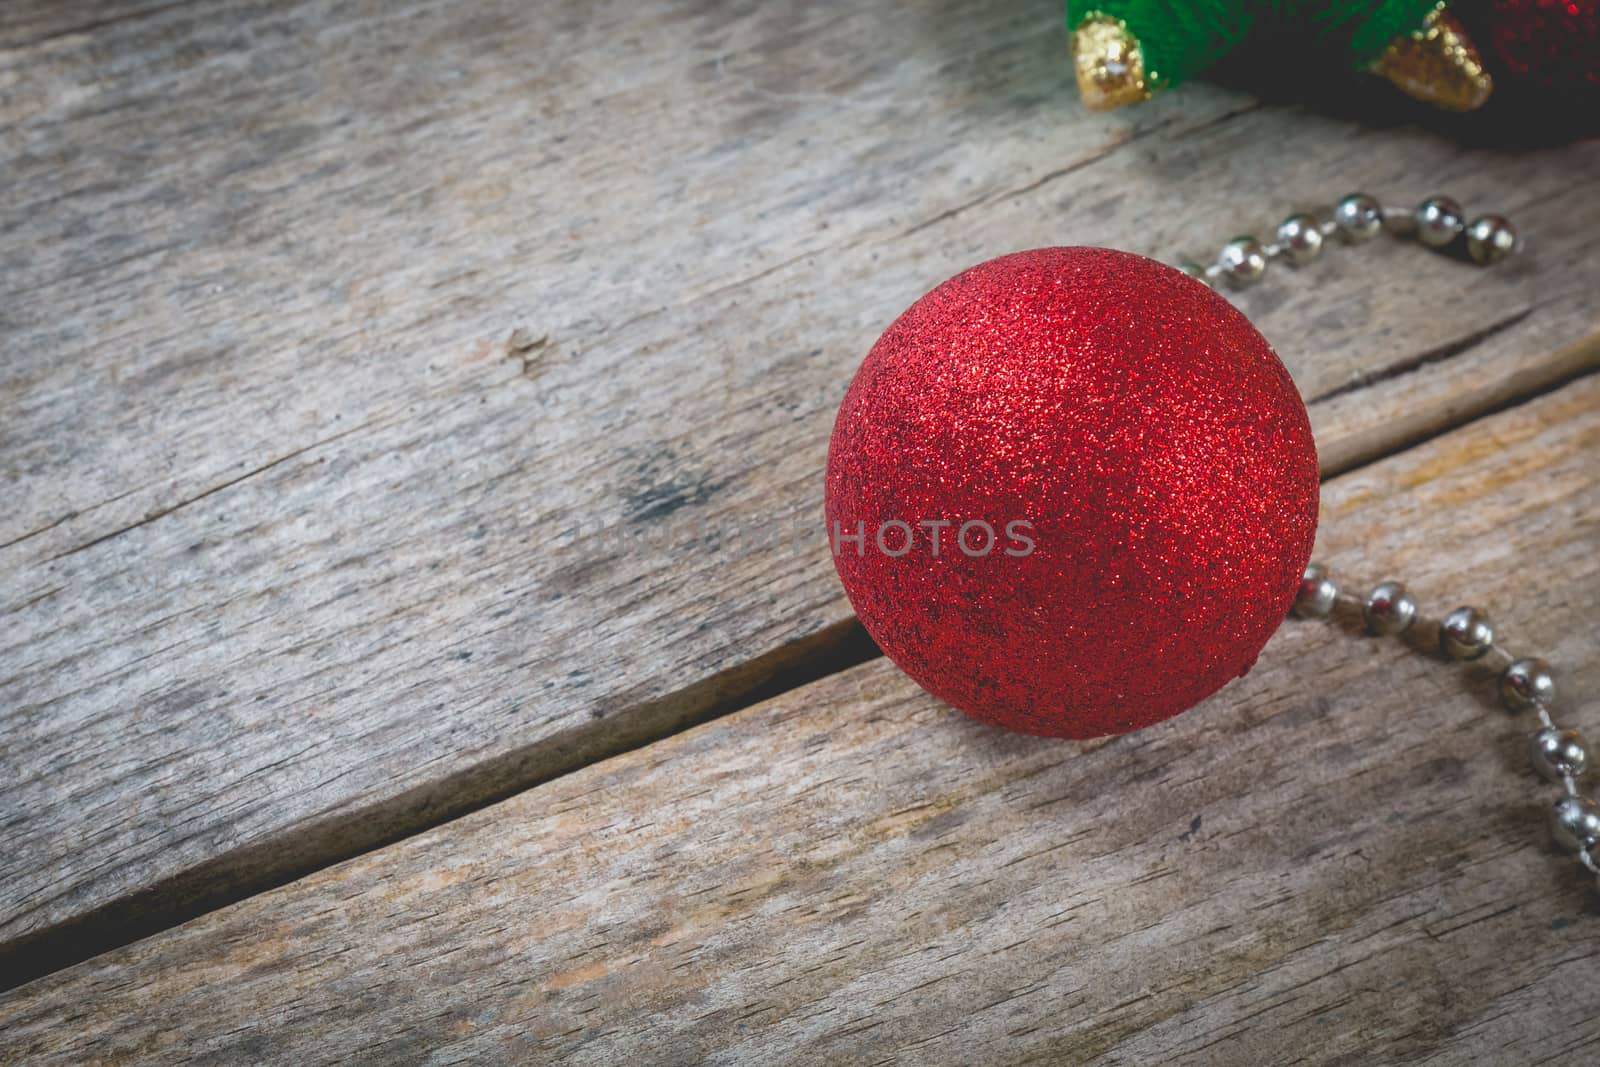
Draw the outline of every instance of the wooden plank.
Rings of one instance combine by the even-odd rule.
[[[1437,662],[1401,645],[1322,624],[1287,622],[1250,675],[1185,715],[1130,736],[1086,743],[1032,739],[979,726],[937,704],[881,659],[547,784],[471,816],[48,977],[0,998],[0,1056],[40,1063],[184,1058],[196,1062],[546,1062],[1289,1063],[1593,1063],[1600,1048],[1600,931],[1593,882],[1547,841],[1544,813],[1554,794],[1525,761],[1530,720],[1497,709],[1492,670]],[[1592,625],[1600,598],[1600,375],[1328,483],[1320,554],[1405,576],[1426,606],[1489,605],[1510,647],[1547,653],[1559,669],[1563,718],[1600,734],[1592,700],[1600,675]]]
[[[767,4],[727,11],[655,3],[368,3],[240,3],[128,6],[94,26],[26,4],[0,54],[0,275],[6,288],[0,368],[0,460],[11,505],[0,513],[0,823],[10,852],[0,898],[0,979],[57,965],[673,730],[834,647],[850,619],[821,543],[760,535],[815,516],[832,407],[877,330],[924,288],[974,260],[1039,242],[1106,243],[1159,254],[1206,250],[1231,232],[1360,186],[1413,199],[1438,186],[1515,216],[1535,240],[1526,260],[1490,274],[1394,245],[1339,255],[1244,302],[1282,349],[1311,404],[1325,460],[1338,469],[1595,363],[1599,144],[1506,157],[1409,130],[1375,131],[1200,86],[1127,112],[1089,118],[1074,106],[1056,4],[1040,0],[998,13],[950,0],[851,9]]]
[[[89,3],[75,3],[70,0],[15,0],[0,8],[0,50],[33,48],[53,37],[84,36],[95,33],[112,23],[152,15],[164,8],[194,0],[93,0]]]

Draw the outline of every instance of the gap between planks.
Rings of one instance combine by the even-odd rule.
[[[571,731],[554,750],[544,742],[506,753],[368,808],[332,812],[244,848],[223,853],[208,863],[111,902],[72,921],[18,939],[0,951],[0,992],[308,875],[313,872],[400,841],[591,765],[653,743],[882,655],[853,616],[705,678],[677,692],[603,717],[594,715],[585,727]]]
[[[564,739],[553,761],[549,744],[504,754],[369,808],[335,812],[162,881],[63,924],[20,939],[0,950],[0,993],[353,858],[383,848],[592,765],[654,743],[856,666],[883,655],[853,616],[803,638],[740,663],[674,693],[590,722]],[[1359,470],[1468,424],[1537,400],[1600,370],[1600,333],[1563,349],[1554,359],[1558,372],[1527,383],[1513,381],[1481,406],[1389,439],[1370,454],[1341,456],[1336,467],[1324,462],[1323,481]]]

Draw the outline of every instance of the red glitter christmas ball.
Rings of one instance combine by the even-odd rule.
[[[839,410],[828,457],[826,513],[838,571],[860,620],[889,657],[930,692],[977,719],[1028,733],[1082,738],[1130,731],[1178,714],[1247,670],[1289,609],[1313,543],[1318,509],[1318,465],[1305,408],[1288,373],[1260,333],[1226,300],[1177,270],[1136,255],[1098,248],[1049,248],[1003,256],[966,270],[919,299],[883,334],[858,371]]]
[[[1483,45],[1497,89],[1538,89],[1566,95],[1566,101],[1576,109],[1600,99],[1600,4],[1595,0],[1493,0],[1489,4],[1465,7],[1473,36]]]

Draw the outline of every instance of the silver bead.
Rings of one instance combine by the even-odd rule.
[[[1568,776],[1576,777],[1582,774],[1587,764],[1588,756],[1584,738],[1578,731],[1569,729],[1543,728],[1533,735],[1531,746],[1531,760],[1543,776],[1552,781],[1559,782]]]
[[[1552,823],[1553,834],[1558,842],[1567,848],[1582,849],[1600,839],[1600,806],[1588,798],[1566,795],[1554,804]]]
[[[1363,612],[1368,627],[1374,634],[1385,635],[1399,634],[1409,628],[1417,616],[1417,605],[1403,584],[1395,581],[1386,581],[1373,588],[1364,605]]]
[[[1464,221],[1461,207],[1457,202],[1447,196],[1432,196],[1418,205],[1414,213],[1418,239],[1426,246],[1438,248],[1449,244],[1464,230]]]
[[[1548,704],[1553,698],[1555,685],[1550,666],[1543,660],[1533,656],[1516,660],[1510,664],[1501,675],[1499,688],[1502,701],[1509,710],[1522,710],[1537,703]]]
[[[1218,263],[1222,267],[1224,276],[1237,288],[1253,284],[1261,278],[1267,267],[1267,258],[1263,247],[1254,237],[1235,237],[1225,245],[1219,256]]]
[[[1181,271],[1205,285],[1211,287],[1211,281],[1206,272],[1205,267],[1191,260],[1182,260],[1178,265]]]
[[[1323,566],[1314,562],[1306,566],[1293,606],[1294,615],[1304,618],[1326,618],[1331,612],[1338,594],[1338,588]]]
[[[1494,632],[1487,615],[1472,607],[1460,607],[1451,612],[1440,625],[1440,649],[1452,659],[1467,660],[1479,658],[1486,653],[1493,644]]]
[[[1376,199],[1366,194],[1358,193],[1345,196],[1334,208],[1334,220],[1345,239],[1354,242],[1369,240],[1381,231],[1383,223],[1381,207]]]
[[[1477,219],[1466,228],[1467,246],[1470,254],[1477,263],[1486,265],[1499,261],[1514,251],[1517,241],[1517,233],[1509,221],[1500,215],[1486,215]]]
[[[1323,235],[1318,221],[1310,214],[1295,214],[1284,220],[1279,226],[1277,232],[1277,241],[1292,264],[1301,265],[1311,262],[1319,256],[1323,245]]]

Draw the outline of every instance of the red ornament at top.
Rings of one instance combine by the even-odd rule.
[[[839,573],[860,620],[889,657],[930,692],[977,719],[1028,733],[1082,738],[1131,731],[1180,713],[1247,670],[1289,609],[1312,548],[1318,512],[1318,467],[1306,410],[1287,372],[1261,334],[1227,300],[1175,269],[1129,253],[1095,248],[1049,248],[1003,256],[958,274],[918,300],[880,338],[858,371],[839,410],[828,456],[826,514]]]
[[[1483,41],[1496,84],[1576,94],[1568,103],[1577,108],[1593,103],[1600,91],[1600,4],[1595,0],[1494,0],[1486,5],[1466,7],[1475,26],[1474,32]]]

